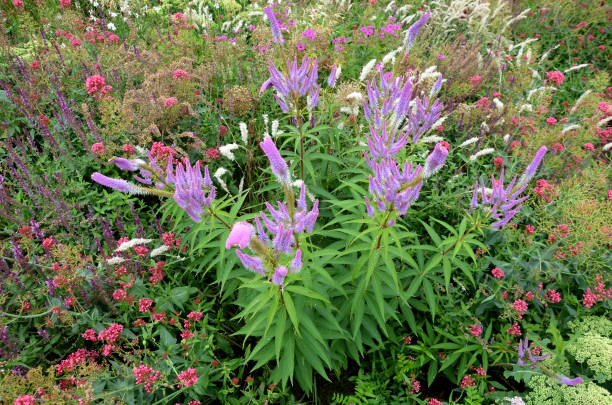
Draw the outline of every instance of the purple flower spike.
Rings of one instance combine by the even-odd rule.
[[[91,177],[94,181],[102,185],[116,190],[122,192],[132,194],[144,194],[145,192],[142,188],[135,185],[127,181],[122,179],[118,179],[110,178],[101,174],[102,173],[94,172]]]
[[[277,285],[282,287],[285,276],[288,274],[288,269],[284,266],[280,266],[275,269],[272,279],[273,283]]]
[[[143,160],[139,159],[134,159],[130,160],[123,158],[115,158],[110,162],[115,164],[119,169],[126,171],[134,171],[138,170],[141,165],[145,163]]]
[[[292,260],[290,265],[290,269],[292,273],[297,273],[301,270],[302,266],[302,253],[300,249],[297,249],[295,255],[294,259]]]
[[[328,86],[333,88],[335,85],[337,78],[337,68],[335,64],[334,64],[331,69],[331,71],[327,81]]]
[[[241,221],[234,224],[226,241],[225,249],[229,249],[234,246],[238,246],[242,249],[246,248],[249,244],[250,240],[254,233],[254,228],[249,222]]]
[[[246,268],[259,274],[265,277],[265,271],[262,259],[245,254],[241,251],[237,249],[236,254]]]
[[[571,386],[575,386],[584,382],[584,381],[581,377],[571,378],[568,377],[563,375],[560,375],[556,376],[556,379],[559,384]]]
[[[521,177],[517,185],[517,187],[525,185],[535,176],[536,172],[544,157],[547,152],[546,146],[542,146],[538,151],[532,161],[527,168],[525,172]]]
[[[428,21],[431,15],[429,10],[419,18],[420,19],[410,26],[405,37],[404,42],[404,54],[408,54],[419,32],[422,28]]]
[[[205,167],[205,175],[203,179],[199,162],[192,168],[188,160],[184,164],[178,164],[176,168],[176,173],[172,176],[175,186],[175,190],[174,199],[180,207],[186,211],[193,221],[200,222],[201,218],[202,208],[210,206],[216,194],[215,189],[209,176],[207,167]],[[208,195],[205,194],[208,190]]]
[[[293,235],[291,229],[285,229],[281,223],[277,228],[275,237],[272,242],[272,244],[276,253],[287,253],[291,251],[293,243]]]
[[[287,185],[291,183],[290,176],[287,164],[282,158],[274,142],[271,138],[266,138],[264,141],[260,142],[260,146],[268,158],[270,162],[271,169],[273,173],[282,184],[287,184]]]
[[[273,10],[269,7],[264,7],[264,11],[270,23],[272,34],[280,43],[284,42],[284,40],[281,32],[280,27],[276,18]]]
[[[423,178],[428,178],[439,170],[443,166],[448,155],[448,151],[441,143],[437,143],[435,147],[431,154],[427,157],[424,168],[423,173]]]

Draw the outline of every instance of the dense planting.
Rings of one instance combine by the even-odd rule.
[[[451,0],[430,1],[321,0],[260,4],[243,0],[160,1],[6,0],[1,3],[0,104],[0,400],[7,404],[328,404],[612,404],[612,186],[609,154],[612,147],[612,89],[610,82],[612,8],[603,1]]]

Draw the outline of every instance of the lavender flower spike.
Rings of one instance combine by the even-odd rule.
[[[173,197],[179,206],[185,210],[192,220],[198,223],[201,219],[202,208],[210,206],[216,194],[215,189],[210,178],[207,167],[205,167],[205,175],[203,179],[199,162],[192,168],[188,160],[184,164],[178,164],[176,168],[176,173],[172,176],[175,184],[175,193]],[[208,195],[205,194],[208,190]]]
[[[266,138],[264,141],[260,142],[260,146],[268,158],[270,162],[271,169],[273,173],[282,184],[289,185],[291,181],[288,167],[286,163],[282,158],[274,142],[271,138]]]
[[[575,386],[584,382],[584,380],[580,377],[573,378],[573,379],[563,375],[558,375],[557,374],[556,379],[559,384],[571,386]]]
[[[102,185],[116,190],[122,192],[132,194],[146,194],[145,190],[142,188],[122,179],[116,179],[105,176],[100,173],[94,172],[91,177],[94,181]]]
[[[248,245],[252,236],[253,236],[255,231],[253,226],[249,223],[245,221],[241,221],[234,224],[226,241],[225,248],[229,249],[234,246],[238,246],[242,249],[246,248]]]
[[[419,32],[422,28],[428,21],[431,15],[428,9],[427,13],[423,14],[418,21],[411,25],[407,31],[404,41],[404,54],[408,54]]]
[[[270,23],[272,34],[279,42],[283,43],[284,41],[280,28],[280,27],[276,18],[273,10],[269,7],[264,7],[264,11]]]
[[[282,287],[284,279],[288,272],[288,269],[284,266],[278,266],[274,271],[272,279],[273,283]]]
[[[538,151],[532,161],[527,168],[524,174],[522,175],[517,184],[517,188],[527,184],[535,175],[539,166],[547,152],[546,146],[542,146]]]
[[[123,158],[115,158],[110,161],[110,162],[115,164],[119,169],[126,171],[135,171],[139,169],[141,165],[145,164],[144,160],[138,159],[134,159],[130,160]]]
[[[327,81],[328,86],[333,88],[335,85],[337,78],[338,78],[337,69],[336,65],[334,64],[331,69],[331,71]]]
[[[428,178],[438,171],[443,166],[448,155],[448,151],[441,143],[437,143],[435,147],[431,154],[427,157],[424,168],[423,173],[423,178]]]
[[[236,250],[236,254],[246,268],[259,274],[265,277],[265,271],[262,259],[245,254],[241,250]]]

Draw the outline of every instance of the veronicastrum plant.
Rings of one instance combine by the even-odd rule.
[[[491,189],[477,180],[469,210],[454,226],[439,218],[425,217],[414,206],[435,205],[438,182],[450,153],[450,144],[440,141],[429,151],[420,140],[440,118],[445,106],[437,98],[444,82],[440,74],[428,91],[424,91],[417,72],[401,73],[401,58],[395,59],[393,71],[382,71],[366,83],[367,96],[362,105],[367,128],[360,143],[343,152],[344,160],[330,157],[333,142],[330,127],[315,124],[327,116],[318,109],[321,86],[318,82],[318,61],[305,56],[299,65],[296,59],[287,61],[284,73],[271,61],[268,78],[261,87],[261,93],[272,87],[276,103],[288,116],[289,130],[282,145],[294,143],[294,152],[279,150],[280,140],[267,137],[259,143],[277,183],[265,191],[282,190],[283,201],[265,202],[258,213],[239,216],[247,194],[218,198],[207,168],[168,158],[165,171],[150,153],[147,160],[115,158],[112,162],[122,170],[134,172],[139,185],[95,173],[92,177],[95,182],[122,192],[172,198],[196,225],[188,231],[192,255],[197,255],[196,267],[216,270],[217,279],[224,291],[221,300],[227,300],[233,290],[238,290],[234,303],[241,309],[231,319],[244,325],[235,333],[243,336],[247,348],[246,361],[254,361],[254,368],[270,368],[272,380],[285,384],[297,381],[306,392],[312,390],[315,373],[327,379],[327,370],[341,371],[351,358],[357,362],[368,349],[384,344],[385,339],[396,339],[393,325],[405,324],[422,339],[420,365],[427,368],[428,385],[440,371],[457,381],[479,357],[481,364],[487,364],[487,353],[475,344],[440,361],[430,350],[461,348],[464,342],[438,329],[434,323],[441,310],[453,308],[449,293],[451,281],[460,280],[476,285],[469,262],[475,260],[474,248],[487,249],[478,237],[503,227],[516,215],[527,197],[521,195],[539,167],[547,148],[540,149],[522,177],[505,186],[503,170],[499,179],[492,178]],[[395,54],[405,55],[410,49],[421,27],[428,21],[428,12],[408,30],[404,44]],[[337,171],[337,181],[325,189],[316,174]],[[284,42],[273,15],[266,11],[279,47]],[[327,86],[334,87],[340,68],[334,65]],[[166,204],[164,214],[179,219],[181,212]],[[428,237],[419,241],[414,230],[423,227]],[[282,155],[295,159],[288,165]],[[292,180],[294,172],[300,172],[300,179]],[[310,193],[326,197],[321,202]],[[440,228],[448,232],[448,236],[440,235]]]

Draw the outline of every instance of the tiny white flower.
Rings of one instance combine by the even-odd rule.
[[[111,22],[110,21],[107,25],[107,28],[110,30],[114,31],[116,30],[116,26]]]
[[[106,261],[108,265],[116,265],[125,262],[125,259],[117,256],[118,257],[113,257],[109,259]]]

